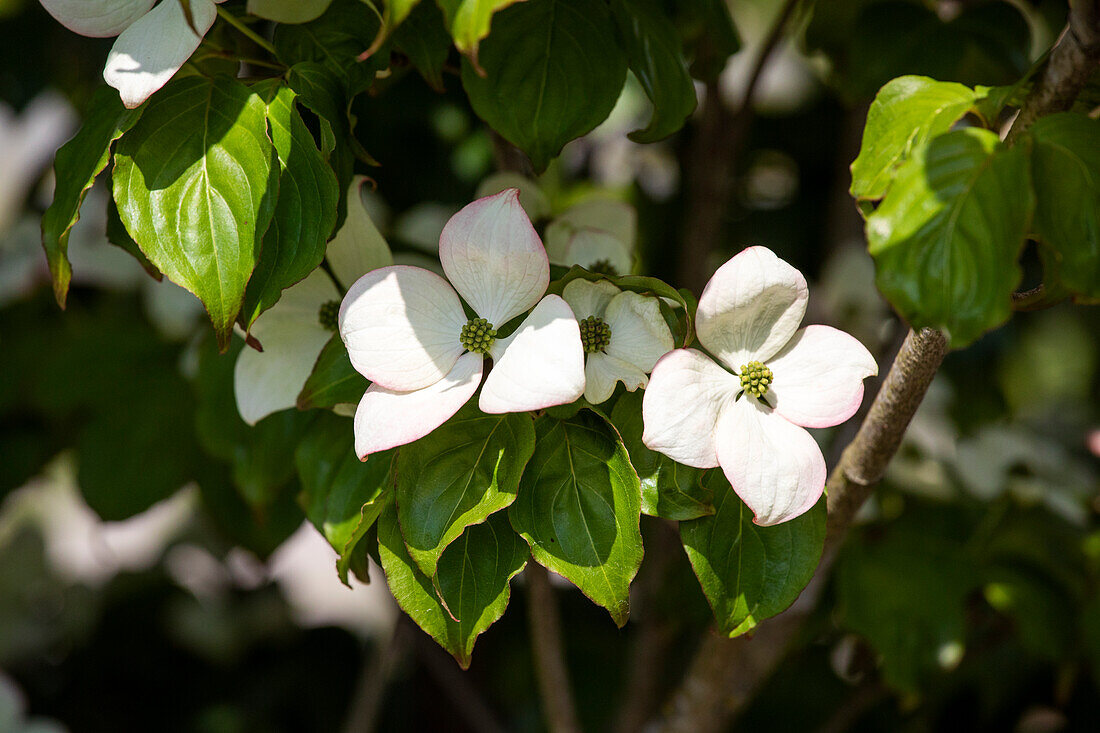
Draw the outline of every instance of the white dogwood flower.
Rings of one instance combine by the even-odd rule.
[[[104,70],[105,82],[120,91],[121,99],[127,108],[137,107],[170,80],[195,51],[217,16],[216,4],[225,0],[191,0],[190,7],[195,30],[189,25],[179,0],[163,0],[154,7],[155,0],[39,0],[44,8],[65,27],[81,35],[93,37],[117,37],[108,57]]]
[[[606,280],[592,281],[577,279],[568,283],[563,290],[562,296],[572,309],[580,324],[581,340],[586,356],[584,397],[591,405],[600,404],[611,397],[617,382],[621,381],[629,392],[646,386],[649,373],[661,356],[673,349],[675,344],[670,330],[661,313],[658,299],[623,290]]]
[[[633,269],[637,224],[635,208],[623,202],[604,198],[594,198],[574,204],[553,220],[546,228],[546,247],[551,263],[566,266],[579,265],[592,271],[612,275],[628,275]]]
[[[826,477],[825,459],[813,437],[805,429],[837,425],[854,415],[863,398],[863,379],[878,373],[873,356],[853,337],[829,326],[813,325],[798,329],[807,307],[808,289],[803,275],[766,248],[752,246],[734,257],[715,272],[699,299],[696,324],[697,339],[721,364],[696,349],[678,349],[663,356],[654,368],[643,400],[644,444],[682,463],[701,468],[720,466],[737,494],[754,513],[757,525],[772,525],[793,519],[811,508],[823,493]]]
[[[417,440],[444,423],[466,403],[481,384],[487,356],[494,360],[479,397],[480,410],[493,414],[534,410],[575,401],[584,392],[584,360],[578,324],[567,303],[557,295],[543,296],[549,282],[549,265],[544,248],[518,200],[518,189],[509,189],[467,205],[449,220],[440,237],[439,255],[447,280],[429,271],[411,266],[390,266],[366,274],[349,289],[339,312],[339,329],[354,367],[372,382],[357,408],[354,425],[356,450],[359,457]],[[498,339],[498,329],[530,309],[530,313],[510,336]],[[468,318],[460,294],[475,314]]]
[[[337,285],[344,288],[369,271],[392,264],[393,260],[388,246],[367,213],[360,192],[366,177],[356,175],[347,191],[347,216],[345,222],[326,250],[326,259],[338,283],[322,268],[316,269],[301,281],[283,291],[278,302],[259,316],[249,331],[263,347],[263,352],[247,347],[242,350],[235,365],[234,388],[238,410],[247,423],[254,424],[273,412],[293,407],[324,346],[335,333],[341,295]]]

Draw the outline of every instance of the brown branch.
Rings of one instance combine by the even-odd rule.
[[[1100,62],[1100,0],[1072,0],[1070,4],[1068,22],[1032,90],[1029,94],[1006,137],[1007,142],[1012,143],[1040,117],[1051,113],[1069,110]]]
[[[883,474],[946,352],[946,340],[941,332],[929,329],[908,334],[855,438],[845,450],[828,483],[828,522],[823,558],[811,582],[790,609],[762,623],[751,639],[743,637],[733,640],[712,636],[704,639],[688,674],[668,706],[667,716],[653,727],[654,731],[678,731],[700,733],[723,730],[776,669],[817,600],[837,552],[854,517]],[[1100,60],[1100,0],[1082,0],[1072,4],[1069,23],[1006,138],[1011,143],[1040,116],[1069,108]]]
[[[742,637],[733,640],[714,635],[705,638],[689,673],[673,699],[665,722],[655,730],[704,733],[722,731],[776,669],[816,602],[833,561],[854,515],[882,476],[946,352],[946,340],[941,332],[925,329],[918,333],[911,331],[903,343],[856,436],[843,453],[828,482],[828,523],[823,558],[814,578],[790,609],[762,623],[752,638]]]
[[[704,103],[686,155],[686,192],[689,203],[685,218],[675,280],[693,292],[699,293],[711,273],[710,256],[720,248],[727,209],[735,177],[736,163],[749,132],[752,119],[752,99],[768,60],[782,37],[785,28],[798,4],[798,0],[787,0],[779,12],[755,59],[743,96],[736,112],[730,112],[721,102],[719,85],[715,80],[707,84]]]
[[[528,617],[537,679],[546,720],[551,733],[579,733],[580,729],[572,697],[570,682],[565,662],[559,611],[547,570],[532,559],[523,573],[527,583],[528,599]]]

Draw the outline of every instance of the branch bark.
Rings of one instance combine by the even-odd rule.
[[[527,582],[528,600],[528,615],[536,673],[545,717],[551,733],[579,733],[580,729],[571,692],[571,686],[564,658],[559,610],[547,570],[532,560],[523,574]]]
[[[715,635],[703,639],[689,672],[666,708],[666,716],[649,727],[650,732],[709,733],[724,730],[779,665],[817,601],[838,550],[856,513],[875,487],[900,444],[902,436],[941,363],[947,349],[945,335],[930,328],[908,334],[856,436],[843,453],[828,482],[828,524],[823,557],[814,578],[793,605],[784,612],[762,623],[754,635],[731,640]],[[1100,0],[1080,0],[1071,5],[1069,23],[1006,138],[1010,144],[1039,117],[1069,108],[1100,61]]]
[[[677,269],[677,282],[696,293],[700,292],[712,272],[710,265],[711,255],[720,248],[726,213],[735,177],[736,163],[751,126],[752,116],[752,98],[770,56],[783,36],[783,31],[798,5],[798,0],[787,0],[779,12],[755,59],[744,93],[736,112],[731,112],[721,102],[719,84],[715,80],[707,84],[703,107],[686,155],[687,174],[685,187],[689,203],[685,218]]]

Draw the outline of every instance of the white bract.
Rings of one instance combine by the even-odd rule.
[[[522,412],[573,402],[584,392],[584,360],[578,324],[566,301],[555,295],[543,296],[549,282],[549,265],[543,245],[519,203],[517,188],[477,200],[456,213],[443,229],[438,249],[446,279],[421,268],[397,265],[367,273],[350,288],[340,308],[339,328],[353,366],[372,382],[357,408],[354,425],[356,449],[359,458],[422,438],[455,414],[481,385],[487,355],[494,360],[479,397],[479,407],[486,413]],[[528,310],[532,311],[509,337],[497,338],[497,329]],[[467,317],[460,295],[477,316]]]
[[[636,213],[632,206],[620,201],[598,198],[580,202],[570,207],[548,225],[546,231],[546,246],[551,263],[566,266],[579,265],[593,271],[614,275],[628,274],[633,270],[634,246],[636,238]]]
[[[805,429],[836,425],[853,416],[863,398],[863,379],[877,374],[877,365],[871,354],[852,336],[828,326],[813,325],[798,329],[807,307],[808,291],[804,276],[765,247],[751,247],[734,257],[715,272],[699,299],[696,324],[697,339],[721,364],[696,349],[678,349],[663,356],[654,368],[643,400],[644,444],[682,463],[701,468],[721,467],[736,493],[754,513],[757,525],[772,525],[792,519],[812,508],[823,492],[826,476],[825,460],[815,440]]]
[[[661,356],[675,348],[672,334],[660,311],[659,300],[628,291],[623,291],[607,280],[591,281],[576,278],[565,286],[562,296],[572,309],[580,323],[581,339],[586,356],[584,397],[591,404],[599,404],[610,398],[617,382],[621,381],[629,392],[647,386],[647,376]]]
[[[262,352],[247,347],[242,350],[235,365],[234,386],[238,409],[244,421],[254,424],[271,413],[295,406],[304,383],[311,373],[322,348],[334,334],[341,293],[325,269],[318,268],[300,282],[286,289],[277,303],[257,318],[249,331],[263,346]],[[365,177],[357,175],[349,188],[345,223],[327,247],[326,259],[341,287],[348,285],[367,272],[393,263],[389,248],[366,212],[360,193]]]
[[[64,26],[81,35],[93,37],[107,37],[118,36],[108,56],[103,75],[107,84],[119,90],[122,101],[128,109],[137,107],[172,78],[198,47],[217,16],[216,4],[225,0],[191,0],[190,7],[195,28],[199,35],[189,26],[179,0],[163,0],[153,8],[155,0],[39,0],[44,8]]]

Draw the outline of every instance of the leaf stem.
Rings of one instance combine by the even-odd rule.
[[[273,55],[278,56],[275,47],[267,40],[256,33],[236,17],[219,5],[217,8],[218,15],[242,34]]]
[[[571,686],[564,658],[562,640],[560,615],[547,570],[532,559],[524,572],[528,595],[528,617],[537,678],[546,721],[551,733],[579,733],[580,729],[571,693]]]

